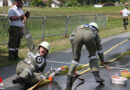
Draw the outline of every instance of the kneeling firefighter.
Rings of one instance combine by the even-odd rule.
[[[84,24],[77,27],[72,33],[70,37],[70,41],[72,45],[73,59],[71,65],[67,74],[67,87],[72,87],[75,77],[75,71],[78,64],[80,60],[81,50],[83,45],[85,45],[85,46],[89,53],[89,56],[88,56],[90,60],[89,61],[90,69],[94,76],[96,80],[96,82],[101,84],[105,80],[101,78],[99,74],[98,65],[98,60],[96,54],[97,53],[102,64],[106,69],[110,69],[109,67],[104,64],[104,57],[102,49],[101,40],[98,33],[98,25],[94,22],[89,23],[91,24]]]
[[[46,67],[46,57],[49,51],[50,44],[46,41],[42,42],[38,47],[38,50],[34,50],[34,52],[30,52],[28,53],[26,58],[18,63],[16,69],[16,73],[18,77],[12,81],[14,84],[19,83],[25,85],[25,86],[31,84],[29,83],[33,83],[33,84],[38,82],[39,80],[47,78],[46,77],[46,75],[43,75],[42,72],[43,72],[45,67]]]

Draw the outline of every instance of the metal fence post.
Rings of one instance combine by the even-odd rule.
[[[63,35],[67,36],[68,30],[68,16],[66,16],[65,23],[66,23],[65,28],[65,34]]]
[[[97,13],[95,16],[95,21],[97,24]]]
[[[84,20],[85,22],[84,18],[84,14],[82,17],[82,22],[85,23]]]
[[[107,15],[105,15],[105,21],[106,19],[105,25],[105,29],[107,26]]]
[[[42,25],[43,23],[42,28],[42,40],[44,40],[45,36],[45,27],[46,21],[46,17],[45,15],[42,21]]]

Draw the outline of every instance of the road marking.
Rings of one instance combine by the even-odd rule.
[[[115,45],[111,48],[109,49],[105,52],[104,51],[104,55],[111,51],[112,50],[120,45],[121,45],[129,40],[130,39],[127,39]]]

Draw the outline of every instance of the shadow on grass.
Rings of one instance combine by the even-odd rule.
[[[10,61],[8,60],[8,56],[6,55],[0,55],[0,76],[4,79],[5,79],[15,74],[16,72],[16,67],[18,62],[24,58],[20,58],[19,60],[14,61]]]
[[[3,54],[8,54],[8,48],[3,46],[4,47],[0,47],[0,55]]]
[[[23,60],[23,58],[21,58],[15,61],[10,61],[8,60],[8,56],[0,55],[0,68],[14,64],[16,64],[21,60]]]

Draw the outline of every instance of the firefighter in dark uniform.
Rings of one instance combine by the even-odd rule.
[[[43,75],[44,68],[46,67],[46,57],[49,51],[50,44],[46,41],[45,41],[41,43],[38,48],[38,52],[37,50],[33,50],[33,52],[30,52],[28,53],[26,58],[18,63],[16,69],[16,73],[18,77],[15,79],[13,81],[14,84],[18,83],[22,84],[26,86],[26,85],[36,83],[41,80],[46,78],[46,75]]]
[[[17,60],[18,58],[18,51],[20,46],[21,36],[22,31],[23,27],[24,13],[22,9],[23,2],[21,1],[23,0],[15,0],[15,5],[8,10],[9,22],[9,26],[10,24],[9,29],[9,39],[8,46],[9,58],[7,58],[11,61],[12,60]]]
[[[104,64],[104,57],[102,49],[101,42],[98,32],[98,25],[94,22],[89,23],[91,24],[84,24],[77,27],[76,30],[73,31],[70,37],[70,41],[72,45],[72,49],[73,55],[74,56],[69,69],[67,76],[67,87],[72,86],[75,76],[74,74],[77,66],[80,60],[80,56],[82,47],[84,44],[87,49],[89,53],[89,56],[88,56],[90,60],[89,63],[91,72],[94,74],[95,78],[97,83],[101,83],[105,81],[100,77],[98,67],[98,60],[96,54],[97,51],[100,60],[102,64],[105,68],[110,69],[109,67]]]

